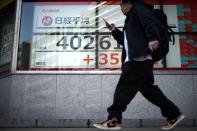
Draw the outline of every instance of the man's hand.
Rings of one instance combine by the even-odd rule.
[[[107,27],[110,31],[114,31],[116,28],[117,27],[113,24],[111,24]]]
[[[111,31],[115,30],[116,28],[114,24],[110,24],[104,19],[103,19],[105,23],[107,28]]]
[[[106,26],[110,31],[114,31],[116,28],[117,27],[113,24],[106,24]]]
[[[158,40],[153,40],[155,41],[151,41],[147,44],[149,44],[149,49],[153,52],[157,49],[159,44]]]

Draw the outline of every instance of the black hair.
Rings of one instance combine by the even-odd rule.
[[[141,2],[143,0],[121,0],[122,3],[129,3],[127,2],[132,3],[137,2]]]

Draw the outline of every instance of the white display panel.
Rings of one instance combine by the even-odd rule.
[[[56,68],[61,67],[59,68],[68,67],[73,67],[78,68],[83,67],[95,67],[95,35],[67,35],[39,35],[34,37],[33,42],[34,43],[31,48],[32,52],[31,67],[37,68],[35,67],[42,68]],[[90,57],[91,56],[93,60],[93,62],[86,62],[86,58],[89,56]]]
[[[123,25],[125,17],[121,12],[119,5],[103,5],[99,6],[94,3],[86,5],[85,4],[79,5],[73,5],[66,3],[61,4],[56,2],[56,3],[37,3],[34,9],[33,30],[33,34],[31,48],[31,61],[30,68],[33,69],[55,69],[61,68],[65,69],[69,68],[80,69],[119,69],[121,65],[121,48],[118,44],[113,38],[109,30],[105,28],[105,23],[103,22],[103,18],[109,19],[121,29]],[[99,9],[96,12],[96,7]],[[118,18],[118,21],[114,21]]]
[[[95,68],[95,60],[96,56],[95,51],[95,29],[96,29],[95,24],[95,19],[91,19],[95,17],[95,13],[93,8],[95,7],[96,3],[85,5],[73,5],[66,3],[38,3],[34,9],[33,35],[31,47],[31,69],[40,68]]]
[[[115,24],[121,31],[124,25],[125,17],[122,13],[119,5],[103,5],[99,6],[95,3],[75,5],[66,3],[61,3],[53,2],[47,3],[37,3],[34,8],[33,27],[33,34],[31,44],[31,56],[30,68],[33,69],[49,69],[58,69],[59,68],[68,69],[72,68],[77,69],[120,69],[121,65],[121,47],[113,38],[111,34],[104,24],[103,18],[109,22]],[[167,66],[174,67],[180,67],[180,50],[178,38],[176,36],[176,42],[175,46],[172,46],[169,53],[167,57]],[[177,17],[176,6],[172,5],[164,5],[164,10],[168,16],[168,21],[170,25],[175,27],[173,31],[177,31],[178,24]],[[163,67],[163,61],[158,61],[160,62],[155,63],[155,67]],[[176,63],[172,62],[176,60]],[[158,8],[157,4],[155,7]]]
[[[171,41],[170,43],[170,49],[168,54],[166,58],[167,62],[167,67],[173,67],[173,68],[177,67],[181,67],[181,61],[180,48],[179,39],[179,35],[175,35],[175,43],[173,46]],[[173,26],[172,30],[175,32],[178,32],[178,21],[177,17],[178,19],[177,12],[177,6],[175,5],[164,5],[164,12],[167,14],[168,18],[168,23],[172,28]]]

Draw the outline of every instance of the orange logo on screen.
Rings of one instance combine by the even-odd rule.
[[[51,25],[53,21],[52,17],[48,16],[45,16],[42,20],[42,24],[45,26],[50,26]]]

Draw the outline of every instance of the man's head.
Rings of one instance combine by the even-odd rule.
[[[143,0],[121,0],[121,3],[126,3],[130,2],[131,3],[135,2],[139,2]]]
[[[121,0],[121,4],[122,3],[132,2],[132,0]]]
[[[123,14],[127,15],[127,14],[130,10],[132,7],[134,2],[138,2],[143,0],[121,0],[120,7],[121,5],[121,9],[123,13]]]
[[[133,0],[121,0],[120,7],[121,5],[121,11],[122,11],[124,15],[128,15],[127,14],[130,10],[132,8],[133,4],[133,2],[132,4]]]

